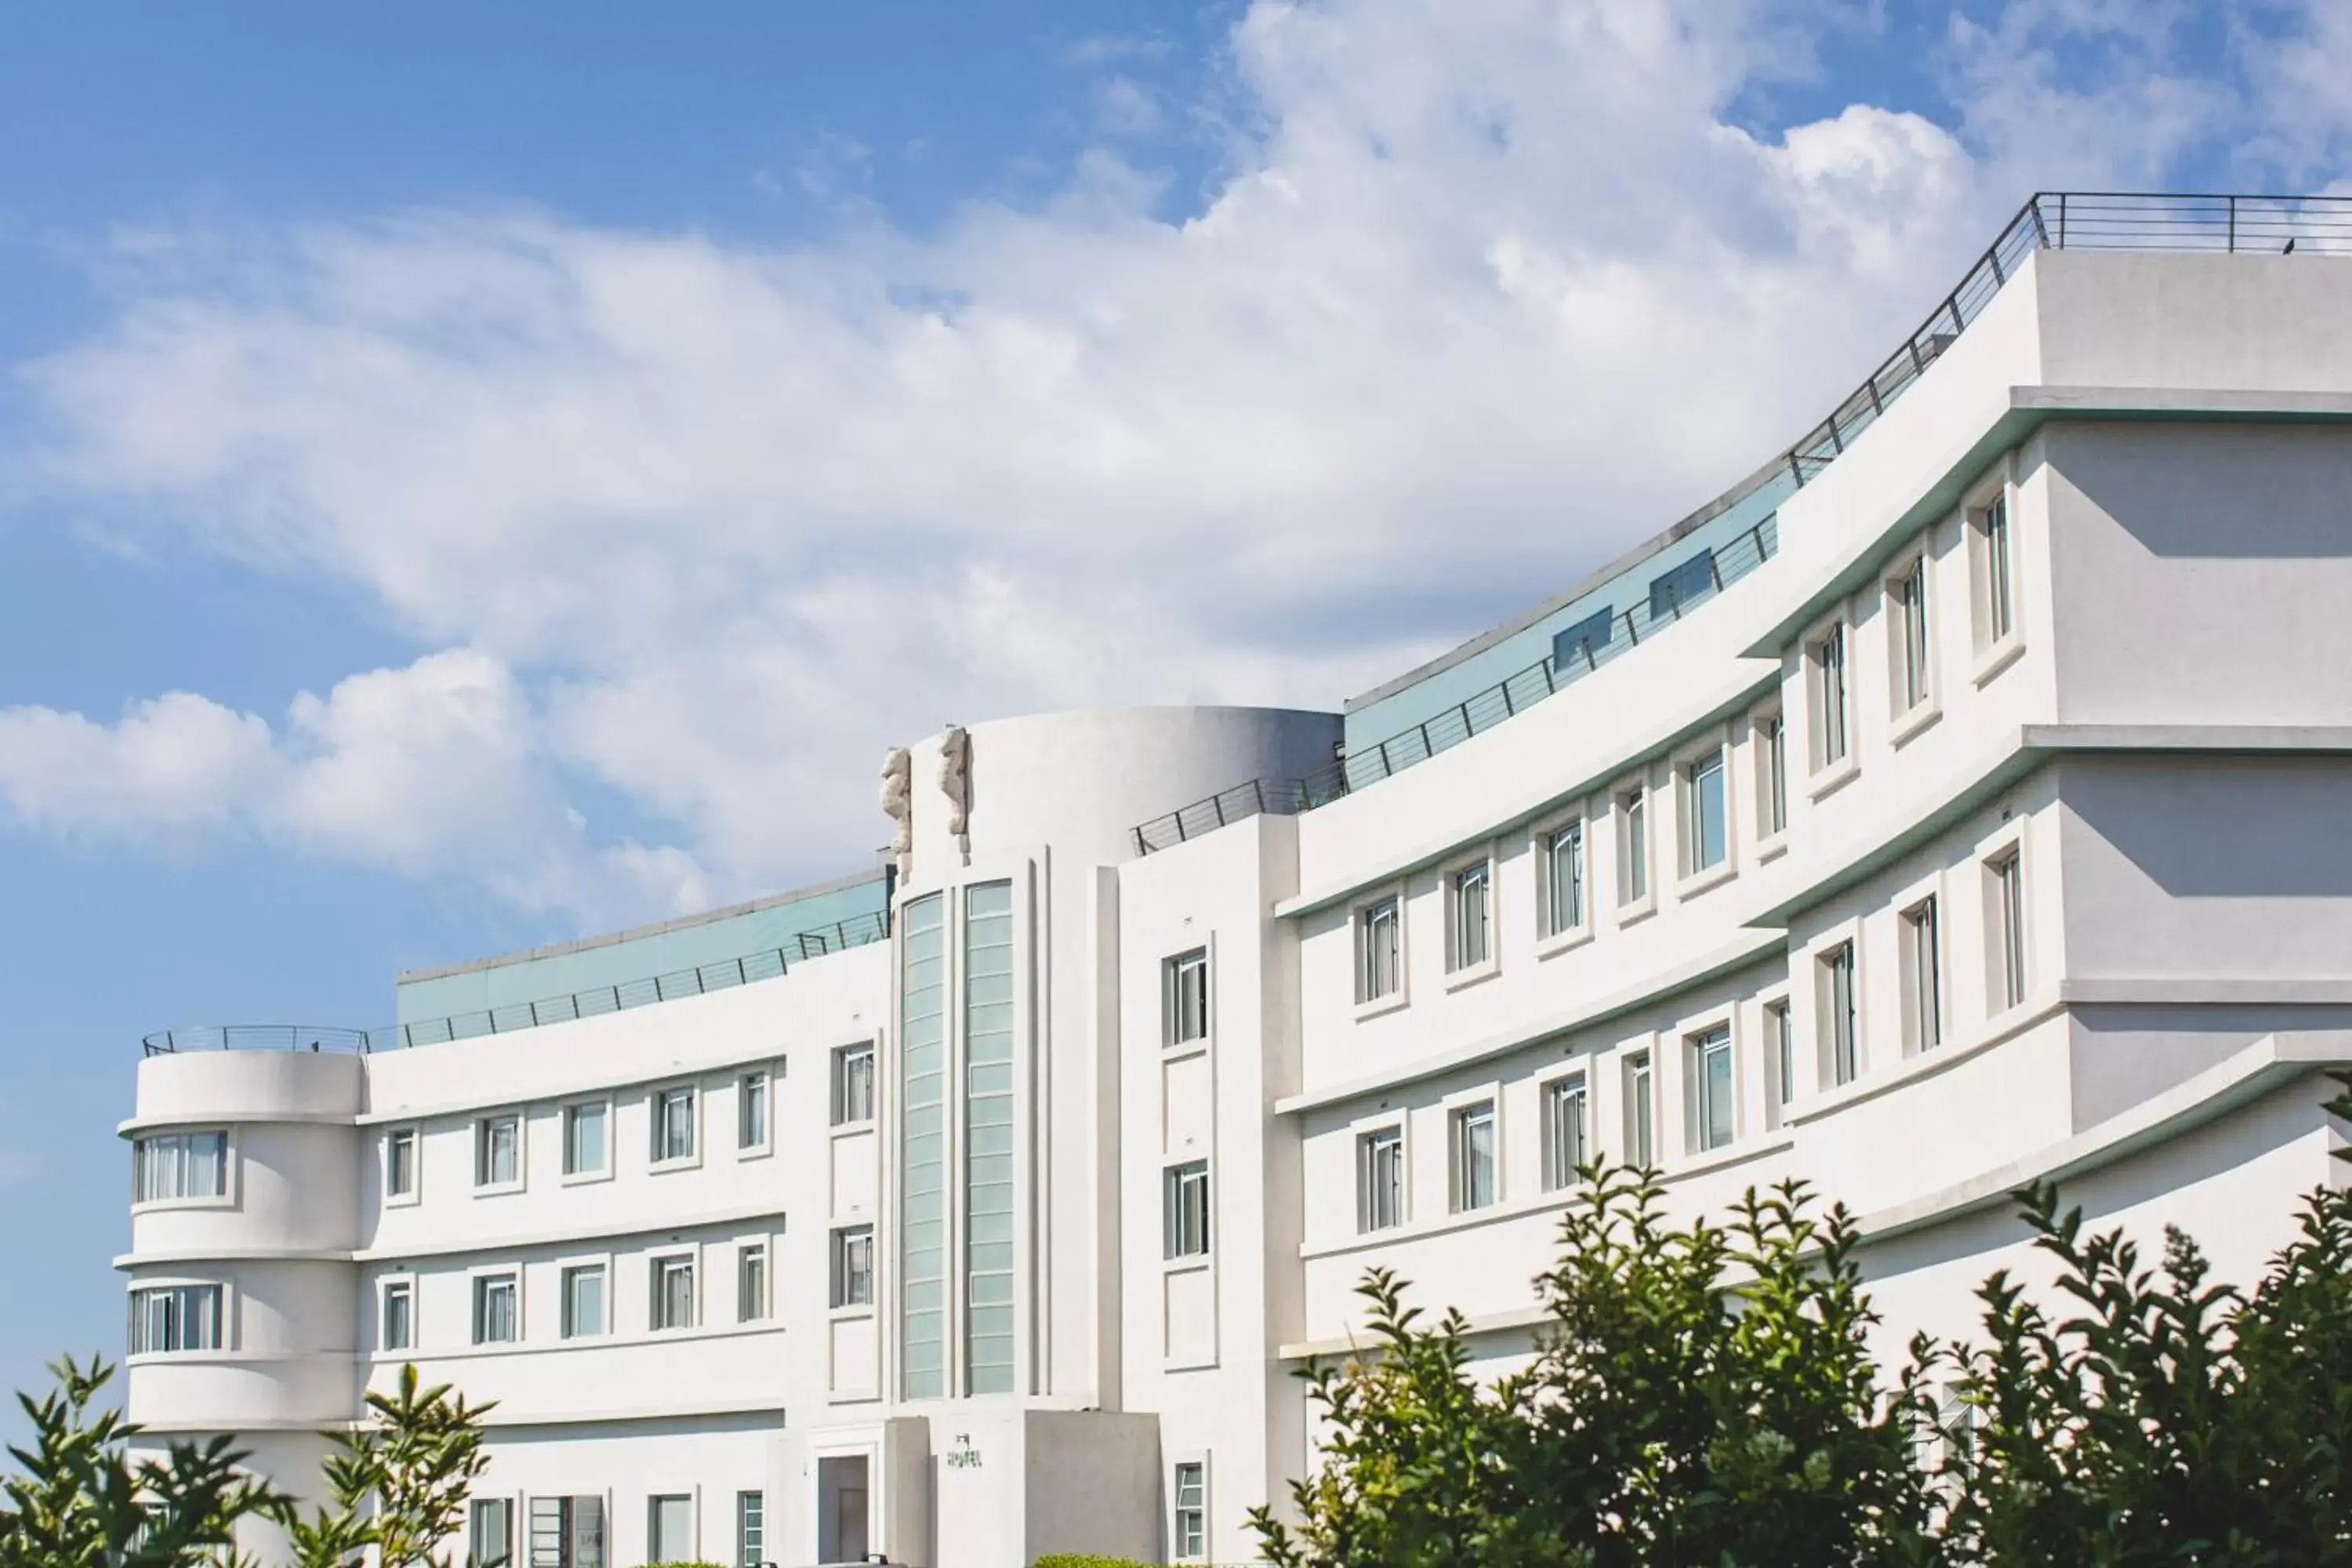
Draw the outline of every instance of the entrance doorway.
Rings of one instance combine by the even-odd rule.
[[[820,1457],[817,1466],[818,1557],[823,1563],[863,1563],[870,1552],[868,1527],[868,1459],[866,1455]]]

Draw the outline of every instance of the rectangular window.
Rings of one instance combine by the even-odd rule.
[[[1357,1142],[1360,1230],[1367,1233],[1402,1226],[1405,1216],[1403,1142],[1402,1128],[1389,1127],[1360,1135]]]
[[[1496,1200],[1496,1129],[1494,1101],[1486,1100],[1455,1110],[1449,1118],[1452,1161],[1451,1199],[1454,1212],[1466,1212],[1491,1206]]]
[[[1942,1043],[1942,996],[1938,910],[1937,900],[1930,896],[1902,913],[1900,931],[1904,981],[1903,1005],[1906,1047],[1913,1053],[1933,1050]]]
[[[1755,729],[1759,757],[1759,827],[1760,836],[1769,837],[1786,830],[1787,812],[1785,723],[1782,715],[1776,713],[1758,721]]]
[[[563,1173],[568,1176],[604,1173],[608,1168],[609,1148],[609,1107],[602,1101],[566,1106],[563,1110]]]
[[[417,1190],[417,1134],[414,1129],[401,1129],[387,1133],[384,1147],[384,1193],[387,1197],[412,1197]]]
[[[519,1182],[520,1173],[520,1117],[515,1113],[483,1118],[476,1123],[476,1185],[481,1187],[514,1185]]]
[[[657,1564],[692,1562],[697,1555],[693,1539],[693,1510],[691,1495],[660,1495],[648,1497],[648,1563]]]
[[[1558,1190],[1575,1183],[1591,1158],[1588,1130],[1588,1096],[1585,1079],[1580,1075],[1545,1084],[1542,1094],[1544,1145],[1544,1180],[1547,1190]]]
[[[1206,949],[1198,949],[1163,961],[1163,1044],[1172,1047],[1207,1038],[1209,1031],[1209,968]]]
[[[475,1498],[468,1505],[467,1549],[469,1568],[512,1568],[512,1546],[513,1504],[510,1499]]]
[[[1712,551],[1704,550],[1652,581],[1649,603],[1650,617],[1654,622],[1678,617],[1682,610],[1701,601],[1715,590],[1717,584]]]
[[[135,1201],[142,1203],[226,1196],[227,1190],[227,1134],[224,1131],[186,1131],[143,1136],[133,1142]]]
[[[674,1255],[650,1259],[649,1327],[656,1331],[686,1330],[696,1326],[695,1260],[691,1255]]]
[[[1993,970],[1995,1011],[2018,1006],[2026,998],[2027,962],[2025,933],[2025,908],[2021,854],[2014,849],[1989,864],[1993,919]]]
[[[649,1158],[656,1163],[693,1159],[696,1152],[696,1089],[689,1085],[673,1087],[657,1091],[652,1098],[652,1142]]]
[[[1360,1003],[1367,1003],[1394,994],[1401,985],[1401,910],[1398,900],[1391,897],[1364,907],[1357,915],[1357,995]]]
[[[762,1568],[765,1557],[764,1494],[757,1490],[737,1492],[736,1504],[738,1568]]]
[[[223,1348],[223,1288],[217,1284],[143,1288],[130,1292],[129,1354],[142,1354],[218,1350]]]
[[[567,1268],[562,1272],[561,1334],[565,1339],[601,1336],[609,1331],[607,1313],[607,1268],[601,1263]]]
[[[902,1256],[895,1287],[901,1317],[902,1393],[908,1399],[941,1397],[945,1393],[944,1343],[946,1269],[945,1150],[946,1043],[945,900],[940,894],[908,900],[901,917],[899,1081],[894,1086],[894,1111],[900,1119],[899,1243]]]
[[[392,1281],[383,1285],[380,1300],[380,1347],[387,1352],[415,1349],[414,1286],[409,1281]]]
[[[1211,1247],[1210,1176],[1206,1161],[1195,1161],[1166,1169],[1164,1173],[1164,1258],[1171,1259],[1208,1256]]]
[[[875,1048],[869,1042],[835,1047],[831,1057],[831,1124],[837,1127],[870,1121],[875,1114]]]
[[[1842,623],[1832,625],[1810,649],[1812,708],[1812,762],[1817,771],[1842,762],[1849,754],[1849,727],[1845,628]]]
[[[1908,713],[1929,700],[1930,649],[1925,556],[1915,557],[1900,575],[1888,582],[1888,596],[1898,713]]]
[[[1796,1094],[1792,1020],[1790,1006],[1785,999],[1765,1004],[1764,1011],[1765,1035],[1769,1054],[1768,1066],[1775,1107],[1785,1107],[1792,1103]]]
[[[1720,1149],[1732,1142],[1736,1132],[1734,1062],[1731,1032],[1728,1026],[1720,1026],[1693,1037],[1690,1043],[1694,1131],[1697,1146],[1703,1151]]]
[[[1490,910],[1490,865],[1485,861],[1454,871],[1449,879],[1448,900],[1450,911],[1449,971],[1458,971],[1483,966],[1492,956]]]
[[[740,1075],[737,1083],[738,1151],[761,1150],[768,1146],[770,1134],[769,1126],[770,1077],[764,1070]]]
[[[1009,880],[971,885],[965,893],[964,1166],[966,1394],[1013,1393],[1016,1373],[1015,1301],[1014,925],[1013,891]]]
[[[873,1230],[869,1225],[835,1229],[832,1234],[830,1304],[832,1308],[867,1307],[873,1302]]]
[[[1633,904],[1644,900],[1649,894],[1648,857],[1648,829],[1646,816],[1646,791],[1637,788],[1618,797],[1621,904]]]
[[[1817,963],[1822,1056],[1832,1084],[1841,1086],[1853,1082],[1858,1073],[1858,1046],[1855,1008],[1854,951],[1852,942],[1841,943],[1822,953]]]
[[[1977,546],[1979,578],[1979,597],[1981,641],[1988,646],[2005,640],[2013,630],[2013,571],[2010,529],[2004,495],[1994,498],[1977,519]]]
[[[604,1502],[602,1497],[586,1495],[571,1497],[532,1496],[529,1500],[529,1568],[605,1568]]]
[[[764,1243],[747,1243],[738,1248],[737,1273],[738,1320],[746,1322],[764,1320],[769,1316],[768,1249]]]
[[[1691,762],[1684,768],[1684,858],[1687,874],[1694,875],[1722,864],[1727,853],[1727,804],[1723,751],[1718,749]]]
[[[1585,924],[1585,879],[1583,831],[1581,822],[1557,828],[1545,841],[1546,903],[1546,936],[1557,935],[1579,930]]]
[[[514,1273],[476,1276],[472,1282],[472,1338],[475,1344],[515,1342],[520,1337],[519,1279]]]
[[[1552,647],[1552,665],[1556,674],[1566,674],[1572,668],[1587,670],[1596,666],[1600,651],[1610,644],[1613,630],[1613,611],[1605,605],[1578,622],[1554,634]]]
[[[1632,1163],[1647,1167],[1654,1163],[1654,1116],[1653,1064],[1649,1051],[1635,1052],[1627,1061],[1628,1140]]]
[[[1206,1559],[1206,1525],[1205,1465],[1196,1461],[1174,1465],[1171,1488],[1172,1513],[1171,1538],[1171,1555],[1178,1562],[1198,1562]]]

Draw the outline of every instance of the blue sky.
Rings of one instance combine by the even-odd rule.
[[[867,4],[14,7],[0,16],[0,1247],[43,1268],[0,1305],[0,1380],[23,1386],[57,1350],[119,1347],[125,1115],[142,1033],[192,1021],[384,1022],[394,972],[675,912],[861,866],[883,836],[870,801],[879,750],[951,721],[1051,706],[1203,699],[1333,704],[1554,588],[1735,479],[1853,383],[2034,187],[2328,189],[2347,172],[2352,13],[2332,4],[2011,0],[1955,6],[1822,0],[1325,0],[1321,2]]]

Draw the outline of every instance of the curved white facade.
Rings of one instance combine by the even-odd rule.
[[[222,1191],[135,1206],[131,1288],[220,1287],[218,1343],[132,1356],[131,1414],[160,1431],[258,1431],[288,1465],[407,1361],[498,1405],[488,1479],[520,1561],[552,1567],[672,1555],[799,1564],[866,1549],[946,1568],[1075,1549],[1237,1563],[1255,1555],[1242,1516],[1312,1463],[1297,1363],[1349,1340],[1362,1269],[1377,1262],[1468,1313],[1493,1365],[1521,1355],[1575,1158],[1650,1159],[1683,1214],[1793,1175],[1858,1213],[1886,1342],[1967,1331],[1990,1270],[2036,1274],[2002,1194],[2050,1174],[2100,1223],[2186,1226],[2241,1279],[2287,1237],[2295,1194],[2333,1177],[2318,1072],[2352,1055],[2352,856],[2334,828],[2352,791],[2352,567],[2340,502],[2352,487],[2352,259],[2035,252],[1875,421],[1778,505],[1770,557],[1597,668],[1414,765],[1297,816],[1240,814],[1139,858],[1137,825],[1249,780],[1310,775],[1332,761],[1336,717],[1252,710],[1139,710],[1003,720],[911,746],[888,941],[692,985],[589,1016],[582,990],[537,1027],[354,1058],[295,1051],[165,1055],[143,1065],[133,1137],[224,1134]],[[171,1154],[210,1181],[212,1143]]]

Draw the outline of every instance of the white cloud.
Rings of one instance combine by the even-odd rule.
[[[0,817],[81,837],[175,847],[215,833],[246,833],[312,853],[414,876],[480,882],[520,907],[599,913],[695,908],[709,893],[700,869],[683,852],[625,843],[593,847],[539,759],[538,722],[509,671],[477,650],[456,649],[342,679],[324,697],[300,692],[276,733],[265,720],[184,691],[134,703],[112,724],[40,707],[0,708]]]
[[[1735,126],[1743,90],[1813,68],[1801,39],[1812,5],[1714,0],[1259,0],[1235,26],[1224,94],[1246,104],[1225,177],[1191,218],[1164,220],[1160,180],[1097,150],[1037,209],[971,205],[938,236],[908,237],[858,208],[837,240],[788,250],[590,228],[528,211],[419,212],[290,232],[142,237],[111,326],[27,372],[55,437],[37,458],[50,487],[262,566],[356,586],[436,656],[298,701],[281,727],[175,695],[108,726],[38,710],[1,719],[0,788],[21,818],[50,827],[121,825],[178,769],[208,784],[151,817],[191,830],[243,823],[291,843],[423,875],[485,858],[502,896],[601,910],[622,886],[653,900],[743,889],[859,862],[879,836],[866,785],[877,749],[951,719],[1083,703],[1195,699],[1335,704],[1672,521],[1808,425],[1920,317],[2048,167],[2146,178],[2246,104],[2180,67],[2176,24],[2136,5],[2031,0],[1948,38],[1958,127],[1864,102],[1767,139]],[[678,847],[605,851],[567,815],[565,779],[591,780],[677,826]],[[75,749],[117,782],[60,792],[46,758]]]

